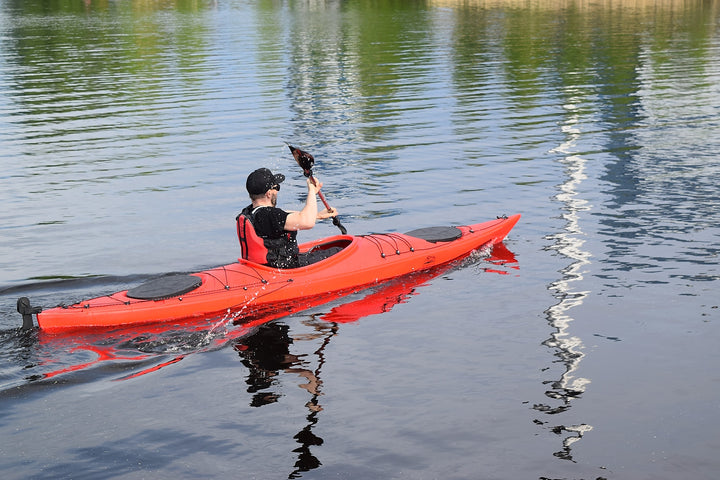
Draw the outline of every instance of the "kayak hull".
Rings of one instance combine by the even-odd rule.
[[[366,235],[360,236],[338,235],[300,245],[301,252],[338,246],[343,249],[326,259],[308,266],[292,269],[279,269],[257,264],[241,259],[237,262],[192,274],[198,286],[187,292],[156,299],[134,298],[132,289],[119,292],[70,305],[52,308],[37,313],[38,326],[48,332],[75,329],[121,327],[155,323],[178,322],[185,320],[232,314],[239,318],[255,316],[264,312],[291,311],[303,308],[303,304],[318,304],[318,299],[335,297],[405,275],[428,270],[465,257],[475,250],[501,242],[519,220],[520,214],[483,223],[457,227],[460,232],[459,239],[434,242],[400,233]]]

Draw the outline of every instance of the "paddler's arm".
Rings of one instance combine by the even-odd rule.
[[[321,211],[317,212],[317,215],[316,220],[323,220],[325,219],[334,217],[338,215],[338,210],[332,207],[331,206],[330,210],[326,209],[324,209]],[[289,213],[298,213],[300,212],[294,211],[286,211]]]
[[[317,184],[312,184],[314,183],[307,177],[308,194],[305,206],[300,212],[290,212],[285,220],[284,230],[289,231],[305,230],[313,228],[317,219],[319,219],[322,212],[317,212],[317,201],[316,196],[323,184],[315,178]]]
[[[336,208],[330,207],[330,209],[322,209],[324,210],[318,212],[317,215],[316,220],[321,220],[334,217],[338,215],[338,211]],[[288,210],[287,213],[299,213],[296,211],[292,211]]]
[[[317,214],[317,219],[320,220],[329,218],[334,217],[338,215],[338,210],[335,208],[331,207],[330,209],[324,209]]]

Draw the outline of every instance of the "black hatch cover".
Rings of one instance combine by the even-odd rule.
[[[430,227],[417,229],[406,233],[406,235],[423,239],[430,242],[446,242],[454,240],[461,237],[462,231],[456,227],[446,226],[437,226],[435,227]]]
[[[145,300],[158,300],[170,298],[188,293],[200,286],[202,282],[201,278],[193,275],[179,274],[172,274],[151,280],[144,283],[127,291],[127,296],[131,298]]]

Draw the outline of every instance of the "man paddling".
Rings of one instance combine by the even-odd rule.
[[[318,212],[316,196],[322,187],[321,181],[311,177],[307,178],[308,193],[305,205],[301,211],[286,211],[276,207],[278,193],[285,176],[281,174],[273,174],[268,168],[261,168],[252,172],[247,178],[246,185],[252,204],[244,208],[237,218],[239,238],[244,249],[243,256],[252,259],[252,253],[265,259],[265,264],[279,268],[294,268],[308,265],[328,257],[341,249],[338,248],[300,254],[296,238],[298,230],[307,230],[313,228],[317,220],[335,217],[338,210],[330,207]],[[243,217],[249,221],[260,241],[254,240],[252,234],[244,234]]]

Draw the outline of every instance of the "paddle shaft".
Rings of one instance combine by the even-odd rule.
[[[342,234],[347,234],[347,230],[341,223],[337,216],[333,216],[332,219],[334,225],[338,227]],[[331,211],[332,209],[326,200],[322,192],[318,190],[319,197],[327,210]],[[308,176],[311,182],[315,185],[317,185],[317,182],[313,175],[311,169]]]
[[[317,192],[320,198],[326,209],[331,210],[332,210],[321,191]],[[315,178],[311,173],[309,176],[310,179],[313,184],[313,185],[317,185],[317,182]]]

